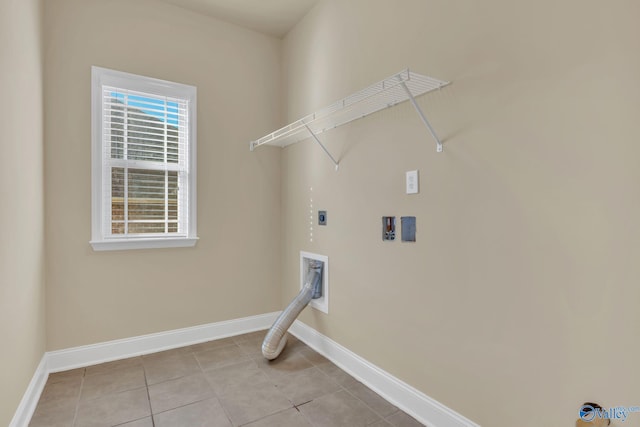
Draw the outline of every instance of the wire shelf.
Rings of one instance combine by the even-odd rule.
[[[414,98],[434,90],[440,89],[450,83],[419,74],[406,69],[392,76],[338,101],[319,111],[304,117],[255,141],[250,141],[250,147],[252,151],[257,147],[264,144],[273,145],[282,147],[314,137],[324,132],[386,108],[388,108],[408,100],[415,102]]]

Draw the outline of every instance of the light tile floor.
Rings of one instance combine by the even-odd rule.
[[[50,375],[30,424],[31,427],[109,427],[113,426],[132,427],[333,427],[382,426],[411,427],[423,425],[386,401],[291,335],[286,348],[279,358],[271,362],[262,357],[260,348],[265,331],[248,334],[59,373]]]

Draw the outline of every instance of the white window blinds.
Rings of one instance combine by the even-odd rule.
[[[104,247],[96,247],[108,242],[190,239],[195,243],[195,137],[194,132],[195,88],[177,84],[94,67],[94,127],[94,186],[94,222],[92,243],[96,249],[111,249]],[[187,246],[192,244],[174,244],[169,246]],[[155,245],[138,247],[163,247]]]
[[[103,85],[102,93],[104,121],[103,132],[103,182],[106,187],[103,192],[106,204],[111,208],[105,210],[104,235],[117,237],[162,236],[169,234],[186,236],[188,212],[188,141],[188,113],[186,100],[163,97]]]

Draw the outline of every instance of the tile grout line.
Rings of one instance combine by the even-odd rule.
[[[384,416],[380,413],[376,411],[373,407],[350,391],[348,388],[343,386],[342,388],[349,394],[356,399],[362,403],[383,420],[390,424],[392,423],[387,420],[387,418],[399,412],[401,410],[394,405],[395,409],[392,413],[391,413],[386,416]],[[383,400],[384,400],[387,401],[381,397],[379,398]],[[361,385],[363,383],[357,382]]]
[[[214,397],[210,397],[198,400],[167,409],[153,414],[158,415],[173,411],[177,409],[185,408],[185,407],[204,402],[209,400],[213,400],[214,399],[219,400],[215,395]]]
[[[82,391],[84,387],[84,383],[86,375],[86,368],[83,368],[82,376],[81,378],[80,387],[77,398],[75,407],[74,416],[72,422],[72,426],[75,426],[77,420],[82,393]]]
[[[299,409],[299,407],[312,402],[317,399],[336,392],[337,391],[328,392],[322,395],[299,404],[295,404],[291,399],[288,399],[293,406],[285,410],[295,409],[304,419],[311,427],[315,427],[316,425],[304,412]],[[314,369],[327,378],[331,382],[338,386],[338,389],[343,389],[344,387],[335,380],[329,375],[324,372],[318,368],[316,364],[300,352],[300,348],[296,350],[293,350],[293,353],[299,355],[302,359],[306,361],[311,365],[309,368],[305,368],[304,370],[309,370]],[[295,375],[297,373],[289,373],[284,375],[283,379],[291,375]],[[305,348],[310,348],[306,345],[305,343]],[[269,378],[270,382],[273,379]],[[286,411],[284,410],[279,412]]]
[[[141,360],[146,389],[149,406],[151,423],[152,427],[155,427],[155,421],[153,412],[153,408],[151,404],[150,394],[149,389],[149,385],[147,379],[146,369],[143,360]]]
[[[328,379],[338,386],[340,390],[344,390],[346,392],[355,399],[363,404],[376,415],[380,418],[369,424],[370,425],[384,420],[387,424],[393,425],[387,418],[401,411],[396,406],[396,410],[390,414],[384,416],[378,412],[372,407],[349,390],[348,386],[341,384],[327,373],[322,370],[318,368],[317,364],[314,363],[310,360],[304,354],[300,354],[304,359],[308,361],[312,364],[312,368],[315,369],[321,373]],[[295,406],[295,407],[304,417],[304,413],[298,409],[298,407],[311,402],[316,399],[312,399],[308,401]],[[335,393],[335,391],[323,395],[316,398],[320,398],[330,394]],[[312,421],[307,419],[308,422],[313,425]],[[356,384],[363,384],[356,380]]]
[[[206,372],[202,366],[199,359],[196,355],[196,352],[192,351],[191,353],[196,361],[201,372],[200,372],[203,376],[206,382],[214,397],[217,401],[222,409],[226,418],[231,426],[233,426],[233,423],[231,419],[230,415],[217,394],[209,382],[206,376]],[[234,339],[233,345],[237,345]],[[207,400],[206,398],[202,401]]]
[[[295,408],[299,412],[294,402],[279,391],[275,379],[269,376],[266,372],[262,371],[255,360],[251,355],[249,351],[244,349],[236,342],[235,346],[236,345],[244,356],[249,358],[249,361],[253,362],[267,381],[274,389],[284,397],[285,397],[291,406],[274,412],[269,414],[266,414],[259,418],[252,420],[240,425],[239,427],[246,426],[264,419],[271,417],[275,415]],[[226,411],[223,404],[223,409]]]

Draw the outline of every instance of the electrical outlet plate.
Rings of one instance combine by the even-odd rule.
[[[419,191],[419,183],[418,170],[411,171],[406,171],[406,194],[417,194]]]

